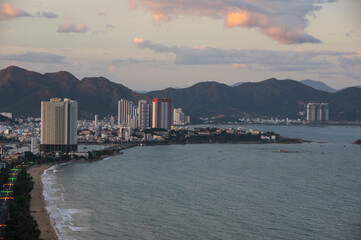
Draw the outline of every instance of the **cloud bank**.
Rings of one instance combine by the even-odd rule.
[[[16,61],[25,62],[37,63],[54,64],[62,64],[66,62],[62,61],[66,58],[65,57],[60,55],[42,52],[27,52],[23,54],[12,54],[0,55],[0,60]]]
[[[139,38],[134,38],[133,42],[138,48],[150,49],[158,53],[170,53],[175,54],[175,64],[190,65],[221,64],[229,64],[235,69],[241,69],[250,68],[261,71],[265,70],[276,71],[311,71],[315,72],[328,71],[343,71],[350,77],[357,79],[361,79],[361,52],[355,52],[317,51],[305,51],[301,50],[287,51],[264,50],[254,49],[246,49],[242,50],[236,49],[230,49],[214,48],[203,46],[192,48],[174,46],[170,47]]]
[[[150,10],[154,23],[166,22],[178,17],[183,16],[201,17],[205,16],[215,19],[223,19],[225,27],[238,27],[255,28],[272,39],[282,44],[321,43],[319,39],[305,33],[305,29],[308,24],[307,16],[311,15],[320,10],[321,8],[320,4],[336,1],[334,0],[294,0],[290,1],[280,0],[236,0],[143,0],[129,0],[129,5],[130,9],[136,9],[138,5]]]
[[[59,25],[57,32],[60,33],[70,33],[72,32],[77,33],[83,33],[87,32],[88,29],[86,25],[84,24],[78,24],[66,23],[62,23],[64,24]]]

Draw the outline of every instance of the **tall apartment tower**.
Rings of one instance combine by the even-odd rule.
[[[128,126],[135,128],[137,127],[137,108],[134,104],[134,103],[125,99],[120,99],[122,100],[118,101],[118,124],[119,126],[123,125]]]
[[[307,121],[312,122],[327,122],[329,119],[329,104],[327,103],[308,103],[307,106]]]
[[[138,126],[139,130],[143,130],[151,127],[151,115],[150,104],[148,104],[146,100],[139,100],[138,105]]]
[[[173,111],[173,124],[176,125],[181,125],[185,123],[185,112],[184,114],[181,108],[175,108]]]
[[[170,130],[172,121],[172,112],[171,99],[161,98],[154,98],[153,100],[153,104],[152,109],[153,107],[152,114],[152,128],[162,128]]]
[[[110,118],[110,126],[113,127],[114,125],[114,118],[113,114]]]
[[[63,101],[59,98],[53,98],[48,101],[41,101],[41,136],[40,151],[45,152],[58,152],[67,153],[73,151],[77,151],[77,130],[78,110],[78,106],[77,102],[66,98]]]
[[[95,114],[94,121],[94,125],[97,126],[98,124],[98,116],[99,115]]]
[[[38,143],[38,140],[36,136],[32,136],[31,139],[31,149],[30,149],[33,154],[37,154],[38,152],[38,145],[37,147]]]
[[[329,119],[329,104],[327,103],[321,103],[320,106],[319,114],[320,118],[319,120],[322,122],[327,122]]]

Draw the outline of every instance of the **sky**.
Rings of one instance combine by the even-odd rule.
[[[131,0],[106,0],[102,1],[88,0],[42,0],[26,1],[20,0],[4,1],[0,0],[0,68],[3,69],[11,65],[42,73],[62,71],[69,71],[78,78],[103,76],[114,82],[120,83],[134,90],[141,91],[159,90],[169,87],[185,88],[202,81],[215,81],[231,85],[238,82],[258,82],[269,78],[302,80],[307,79],[321,81],[337,89],[361,84],[361,1],[357,0]]]

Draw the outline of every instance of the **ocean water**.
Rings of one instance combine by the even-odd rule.
[[[55,221],[61,239],[269,239],[361,239],[361,147],[350,143],[361,137],[361,127],[312,127],[290,126],[243,126],[247,128],[274,131],[284,136],[319,141],[305,144],[212,144],[139,147],[125,150],[124,154],[89,163],[70,163],[52,167],[43,173],[44,193],[50,215]],[[278,153],[279,149],[289,150],[289,153]]]

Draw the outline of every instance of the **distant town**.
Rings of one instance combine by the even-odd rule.
[[[35,154],[67,154],[71,152],[81,157],[88,158],[88,148],[78,149],[78,144],[87,145],[91,144],[100,145],[112,145],[128,143],[135,143],[141,145],[178,143],[205,143],[228,142],[281,142],[279,134],[262,132],[255,130],[244,131],[241,127],[229,128],[197,128],[189,126],[192,121],[181,108],[174,108],[171,99],[163,98],[154,98],[150,104],[147,100],[139,100],[137,105],[127,99],[120,99],[118,103],[118,117],[111,116],[100,118],[96,113],[93,120],[78,120],[78,103],[70,99],[53,98],[48,101],[41,101],[41,118],[12,119],[12,113],[0,113],[9,120],[0,124],[0,156],[2,160],[7,161],[18,160],[27,150]],[[329,116],[329,103],[308,103],[306,111],[306,119],[282,119],[274,118],[266,119],[258,118],[254,119],[248,118],[241,118],[236,122],[225,122],[225,124],[279,124],[294,125],[317,124],[327,124]],[[209,124],[215,123],[210,118],[201,118],[202,123]]]

